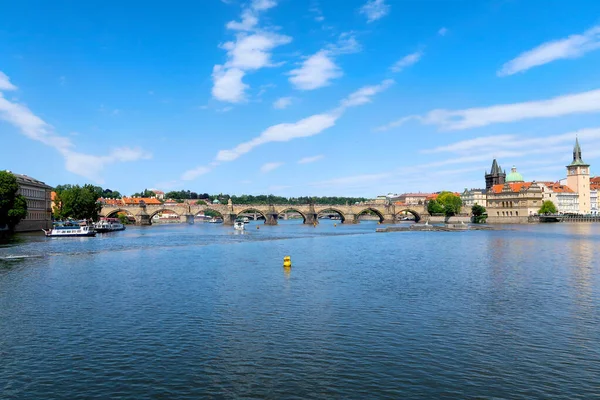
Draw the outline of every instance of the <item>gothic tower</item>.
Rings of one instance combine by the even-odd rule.
[[[573,162],[567,166],[567,186],[577,193],[578,193],[578,201],[579,213],[584,214],[589,214],[591,209],[590,198],[590,188],[589,165],[582,160],[581,149],[577,138],[576,141],[573,152]]]
[[[493,185],[500,184],[504,184],[506,177],[506,173],[501,169],[497,163],[495,158],[493,161],[491,170],[489,174],[486,172],[485,176],[486,186],[486,191],[490,189]]]

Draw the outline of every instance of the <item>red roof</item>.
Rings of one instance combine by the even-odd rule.
[[[565,185],[561,185],[560,183],[556,182],[555,183],[551,183],[549,184],[545,183],[547,187],[551,190],[556,193],[574,193],[574,190],[573,190],[569,187]]]
[[[131,197],[123,197],[122,202],[126,205],[139,205],[142,200],[147,205],[158,205],[162,204],[161,201],[155,198],[151,198]]]
[[[514,183],[507,183],[507,185],[511,188],[512,192],[518,193],[519,192],[523,190],[526,190],[531,186],[532,182],[516,182]],[[494,194],[498,194],[502,193],[505,184],[497,184],[492,186],[491,190]]]

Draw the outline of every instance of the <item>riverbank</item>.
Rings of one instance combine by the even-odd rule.
[[[472,230],[498,230],[501,228],[484,225],[453,224],[434,225],[424,224],[412,224],[414,225],[402,226],[392,226],[381,228],[377,228],[376,232],[382,233],[389,232],[396,232],[419,231],[433,231],[456,232]]]

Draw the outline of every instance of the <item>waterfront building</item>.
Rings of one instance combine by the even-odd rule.
[[[590,202],[591,214],[595,215],[599,215],[598,202],[598,190],[591,190],[590,193]]]
[[[578,204],[579,202],[578,211],[581,214],[589,214],[591,210],[590,191],[590,182],[589,169],[590,165],[586,163],[582,160],[582,154],[578,139],[576,139],[575,145],[573,151],[573,160],[567,167],[567,186],[579,195]]]
[[[23,195],[27,202],[28,211],[27,216],[16,225],[15,232],[19,232],[38,231],[42,229],[50,229],[52,226],[52,200],[51,198],[52,188],[43,182],[30,177],[26,175],[16,174],[12,173],[16,178],[19,188],[17,194]]]
[[[512,166],[511,172],[506,178],[506,183],[493,185],[487,192],[487,205],[488,221],[495,223],[524,223],[528,222],[528,217],[532,215],[537,214],[543,202],[544,193],[541,185],[536,182],[525,182],[522,175],[518,173],[516,167]]]
[[[408,205],[424,205],[431,194],[429,193],[404,193],[397,197],[397,202]]]
[[[157,199],[162,201],[163,200],[164,200],[165,193],[163,191],[159,190],[153,190],[153,191],[155,194]]]
[[[470,191],[466,188],[460,195],[462,202],[464,207],[471,207],[477,204],[484,207],[487,207],[487,195],[485,189],[470,189]]]
[[[543,197],[543,201],[552,201],[555,205],[559,214],[572,213],[578,213],[579,207],[578,201],[579,197],[571,188],[558,182],[539,182],[542,189]]]
[[[492,186],[505,183],[506,173],[502,170],[498,164],[496,159],[494,159],[492,165],[489,175],[486,170],[485,176],[486,186],[486,191],[491,190]]]

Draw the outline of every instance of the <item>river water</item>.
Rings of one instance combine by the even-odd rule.
[[[231,227],[209,224],[130,227],[125,231],[88,238],[47,239],[38,235],[20,235],[14,243],[0,247],[0,399],[160,399],[239,398],[273,399],[464,398],[500,399],[599,398],[600,387],[600,224],[554,224],[515,226],[496,231],[375,233],[375,222],[343,227],[327,220],[315,228],[288,220],[272,227],[252,222],[244,234],[236,234]],[[294,267],[285,272],[281,260],[289,254]]]

